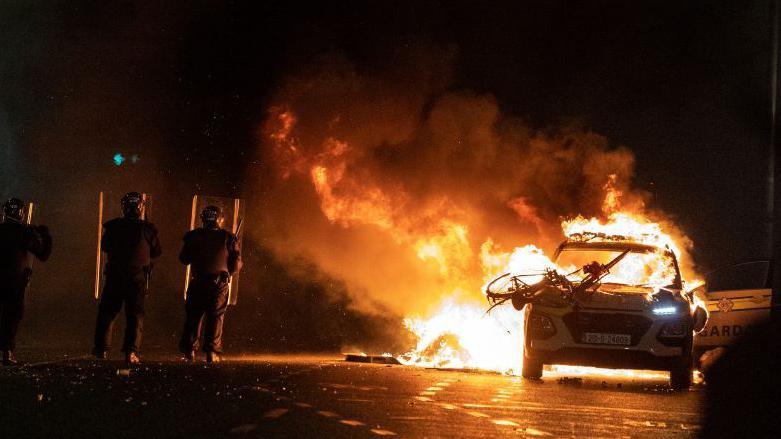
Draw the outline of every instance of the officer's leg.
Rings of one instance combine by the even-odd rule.
[[[24,313],[24,295],[27,283],[27,279],[20,278],[13,281],[12,286],[5,291],[2,309],[2,316],[0,316],[0,351],[13,351],[15,348],[15,338]]]
[[[123,348],[123,352],[127,353],[140,351],[143,332],[144,310],[144,303],[146,295],[145,281],[142,276],[133,280],[131,285],[129,285],[125,295],[125,306],[126,324]]]
[[[204,351],[220,353],[222,350],[222,338],[224,318],[227,307],[228,299],[228,283],[224,282],[212,289],[209,299],[208,308],[205,319],[204,340]]]
[[[102,294],[99,305],[94,341],[94,352],[99,353],[108,351],[111,346],[111,339],[114,320],[121,309],[123,301],[121,291],[118,285],[114,285],[107,283]]]
[[[9,291],[6,291],[6,289],[0,288],[0,351],[4,344],[6,344],[3,340],[8,337],[4,334],[6,334],[6,330],[4,328],[6,320],[5,311],[6,313],[8,306],[5,304],[10,296]]]
[[[203,298],[204,292],[202,286],[199,285],[195,279],[190,284],[187,293],[187,298],[185,304],[185,321],[182,336],[180,340],[179,347],[181,352],[187,354],[197,349],[198,340],[200,336],[204,314]]]

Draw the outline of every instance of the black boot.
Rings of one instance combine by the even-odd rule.
[[[12,351],[8,350],[6,351],[2,351],[2,362],[3,366],[14,366],[18,364],[18,362],[15,357]]]
[[[196,358],[196,352],[193,350],[183,353],[183,359],[187,361],[194,361]]]
[[[92,353],[95,358],[99,360],[107,360],[108,358],[108,352],[104,350],[102,350],[94,349]]]

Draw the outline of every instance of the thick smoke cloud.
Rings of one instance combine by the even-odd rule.
[[[323,270],[346,281],[354,296],[367,298],[358,305],[369,309],[377,302],[399,313],[424,312],[455,291],[469,297],[478,297],[483,278],[479,262],[481,245],[507,250],[530,242],[550,251],[561,239],[561,219],[578,215],[601,216],[608,183],[619,192],[622,207],[642,211],[646,195],[630,188],[635,166],[633,154],[625,147],[610,145],[607,139],[575,123],[553,128],[536,128],[504,113],[494,96],[453,88],[448,81],[455,65],[455,52],[427,45],[396,53],[384,70],[361,71],[340,55],[324,59],[312,70],[291,76],[278,91],[261,134],[263,157],[277,172],[268,182],[263,202],[267,212],[258,231],[277,254],[288,258],[302,255],[315,261]]]

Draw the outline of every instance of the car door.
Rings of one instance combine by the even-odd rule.
[[[709,315],[705,328],[694,337],[695,351],[702,352],[719,347],[732,345],[742,336],[752,331],[753,328],[769,319],[772,305],[772,291],[771,287],[773,263],[767,259],[740,263],[722,268],[711,273],[706,278],[706,303]]]

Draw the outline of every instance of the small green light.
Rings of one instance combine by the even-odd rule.
[[[116,153],[113,157],[113,161],[116,166],[119,166],[123,164],[125,160],[124,156],[120,153]]]

